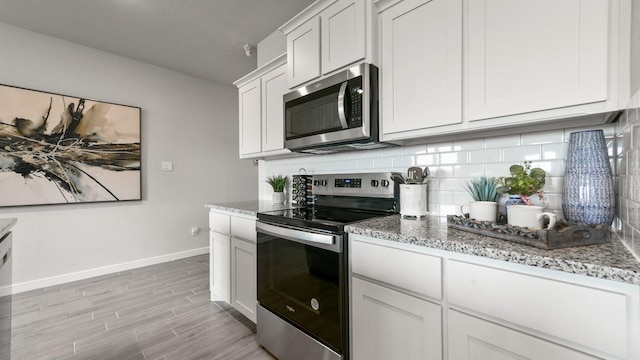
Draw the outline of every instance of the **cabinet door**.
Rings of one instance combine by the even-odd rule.
[[[287,56],[288,84],[289,88],[293,88],[301,84],[316,78],[320,76],[320,18],[316,17],[303,24],[289,33],[287,36]]]
[[[365,15],[365,0],[339,0],[321,13],[321,44],[322,66],[322,73],[325,74],[350,64],[365,57],[366,32]]]
[[[381,34],[381,63],[382,119],[382,132],[386,134],[460,123],[462,119],[462,0],[406,0],[392,7],[380,14]]]
[[[352,354],[354,360],[383,360],[394,359],[413,360],[442,359],[441,307],[423,300],[356,278],[352,278]]]
[[[232,288],[231,305],[241,313],[255,323],[256,319],[257,287],[257,272],[256,245],[236,238],[232,238],[231,258]]]
[[[262,151],[266,151],[279,150],[284,148],[284,129],[283,96],[287,90],[286,79],[286,65],[283,65],[262,77]]]
[[[454,311],[449,311],[448,342],[449,360],[547,360],[551,359],[574,360],[594,360],[598,358],[547,341],[486,321]]]
[[[241,156],[246,154],[259,153],[261,150],[261,80],[257,79],[239,88],[239,128],[240,132],[239,145],[239,152]]]
[[[467,78],[467,116],[470,121],[607,100],[608,16],[609,1],[576,0],[570,1],[542,0],[538,1],[512,0],[468,0],[468,23],[466,36],[468,53],[466,58]]]
[[[230,281],[231,277],[230,272],[231,267],[230,260],[230,253],[231,240],[229,235],[219,233],[211,231],[210,234],[210,269],[211,273],[210,277],[211,287],[211,297],[212,301],[224,301],[230,304]]]

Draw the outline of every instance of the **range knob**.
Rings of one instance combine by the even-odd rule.
[[[390,183],[389,182],[388,180],[381,180],[381,186],[386,188],[387,187],[388,187]]]
[[[327,186],[327,180],[321,180],[320,183],[321,186]]]
[[[371,186],[374,187],[378,187],[379,183],[378,180],[371,180]]]
[[[314,180],[313,183],[314,186],[319,186],[320,182],[319,180]]]

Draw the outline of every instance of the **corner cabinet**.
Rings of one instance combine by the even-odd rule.
[[[269,63],[233,83],[238,87],[239,111],[239,158],[251,158],[282,154],[290,152],[284,148],[284,129],[283,96],[286,91],[286,71],[285,56],[284,54]]]
[[[227,302],[251,321],[256,322],[257,287],[256,246],[256,217],[210,209],[210,278],[211,300]]]
[[[375,24],[372,2],[367,0],[321,0],[314,3],[284,25],[278,29],[285,34],[287,41],[287,51],[288,85],[291,89],[310,81],[348,66],[360,60],[373,61],[373,28]]]
[[[523,359],[542,360],[554,359],[573,360],[602,359],[635,360],[640,358],[640,286],[490,259],[358,235],[349,235],[350,275],[351,350],[353,360],[400,358],[407,360],[437,359],[458,360],[519,360]]]
[[[549,125],[562,120],[600,114],[592,123],[607,121],[605,113],[623,109],[629,97],[630,0],[593,1],[589,0],[562,1],[442,0],[378,0],[380,44],[382,139],[388,141],[537,124]]]

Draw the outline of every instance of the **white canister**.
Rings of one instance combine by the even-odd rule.
[[[423,217],[427,215],[427,184],[400,184],[400,214],[404,217]]]

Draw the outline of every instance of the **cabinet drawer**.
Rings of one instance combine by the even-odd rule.
[[[440,300],[442,296],[441,266],[442,262],[441,258],[415,252],[354,240],[351,244],[351,260],[352,272],[424,296]]]
[[[210,211],[209,216],[210,230],[218,232],[224,234],[230,234],[230,215],[224,214]]]
[[[627,296],[623,293],[612,292],[572,283],[538,277],[455,260],[448,260],[446,269],[449,306],[464,308],[577,344],[623,358],[627,357],[628,339],[627,330],[632,317],[628,312],[629,306]]]
[[[232,236],[255,242],[257,241],[256,224],[256,220],[238,217],[231,217],[231,234]]]

